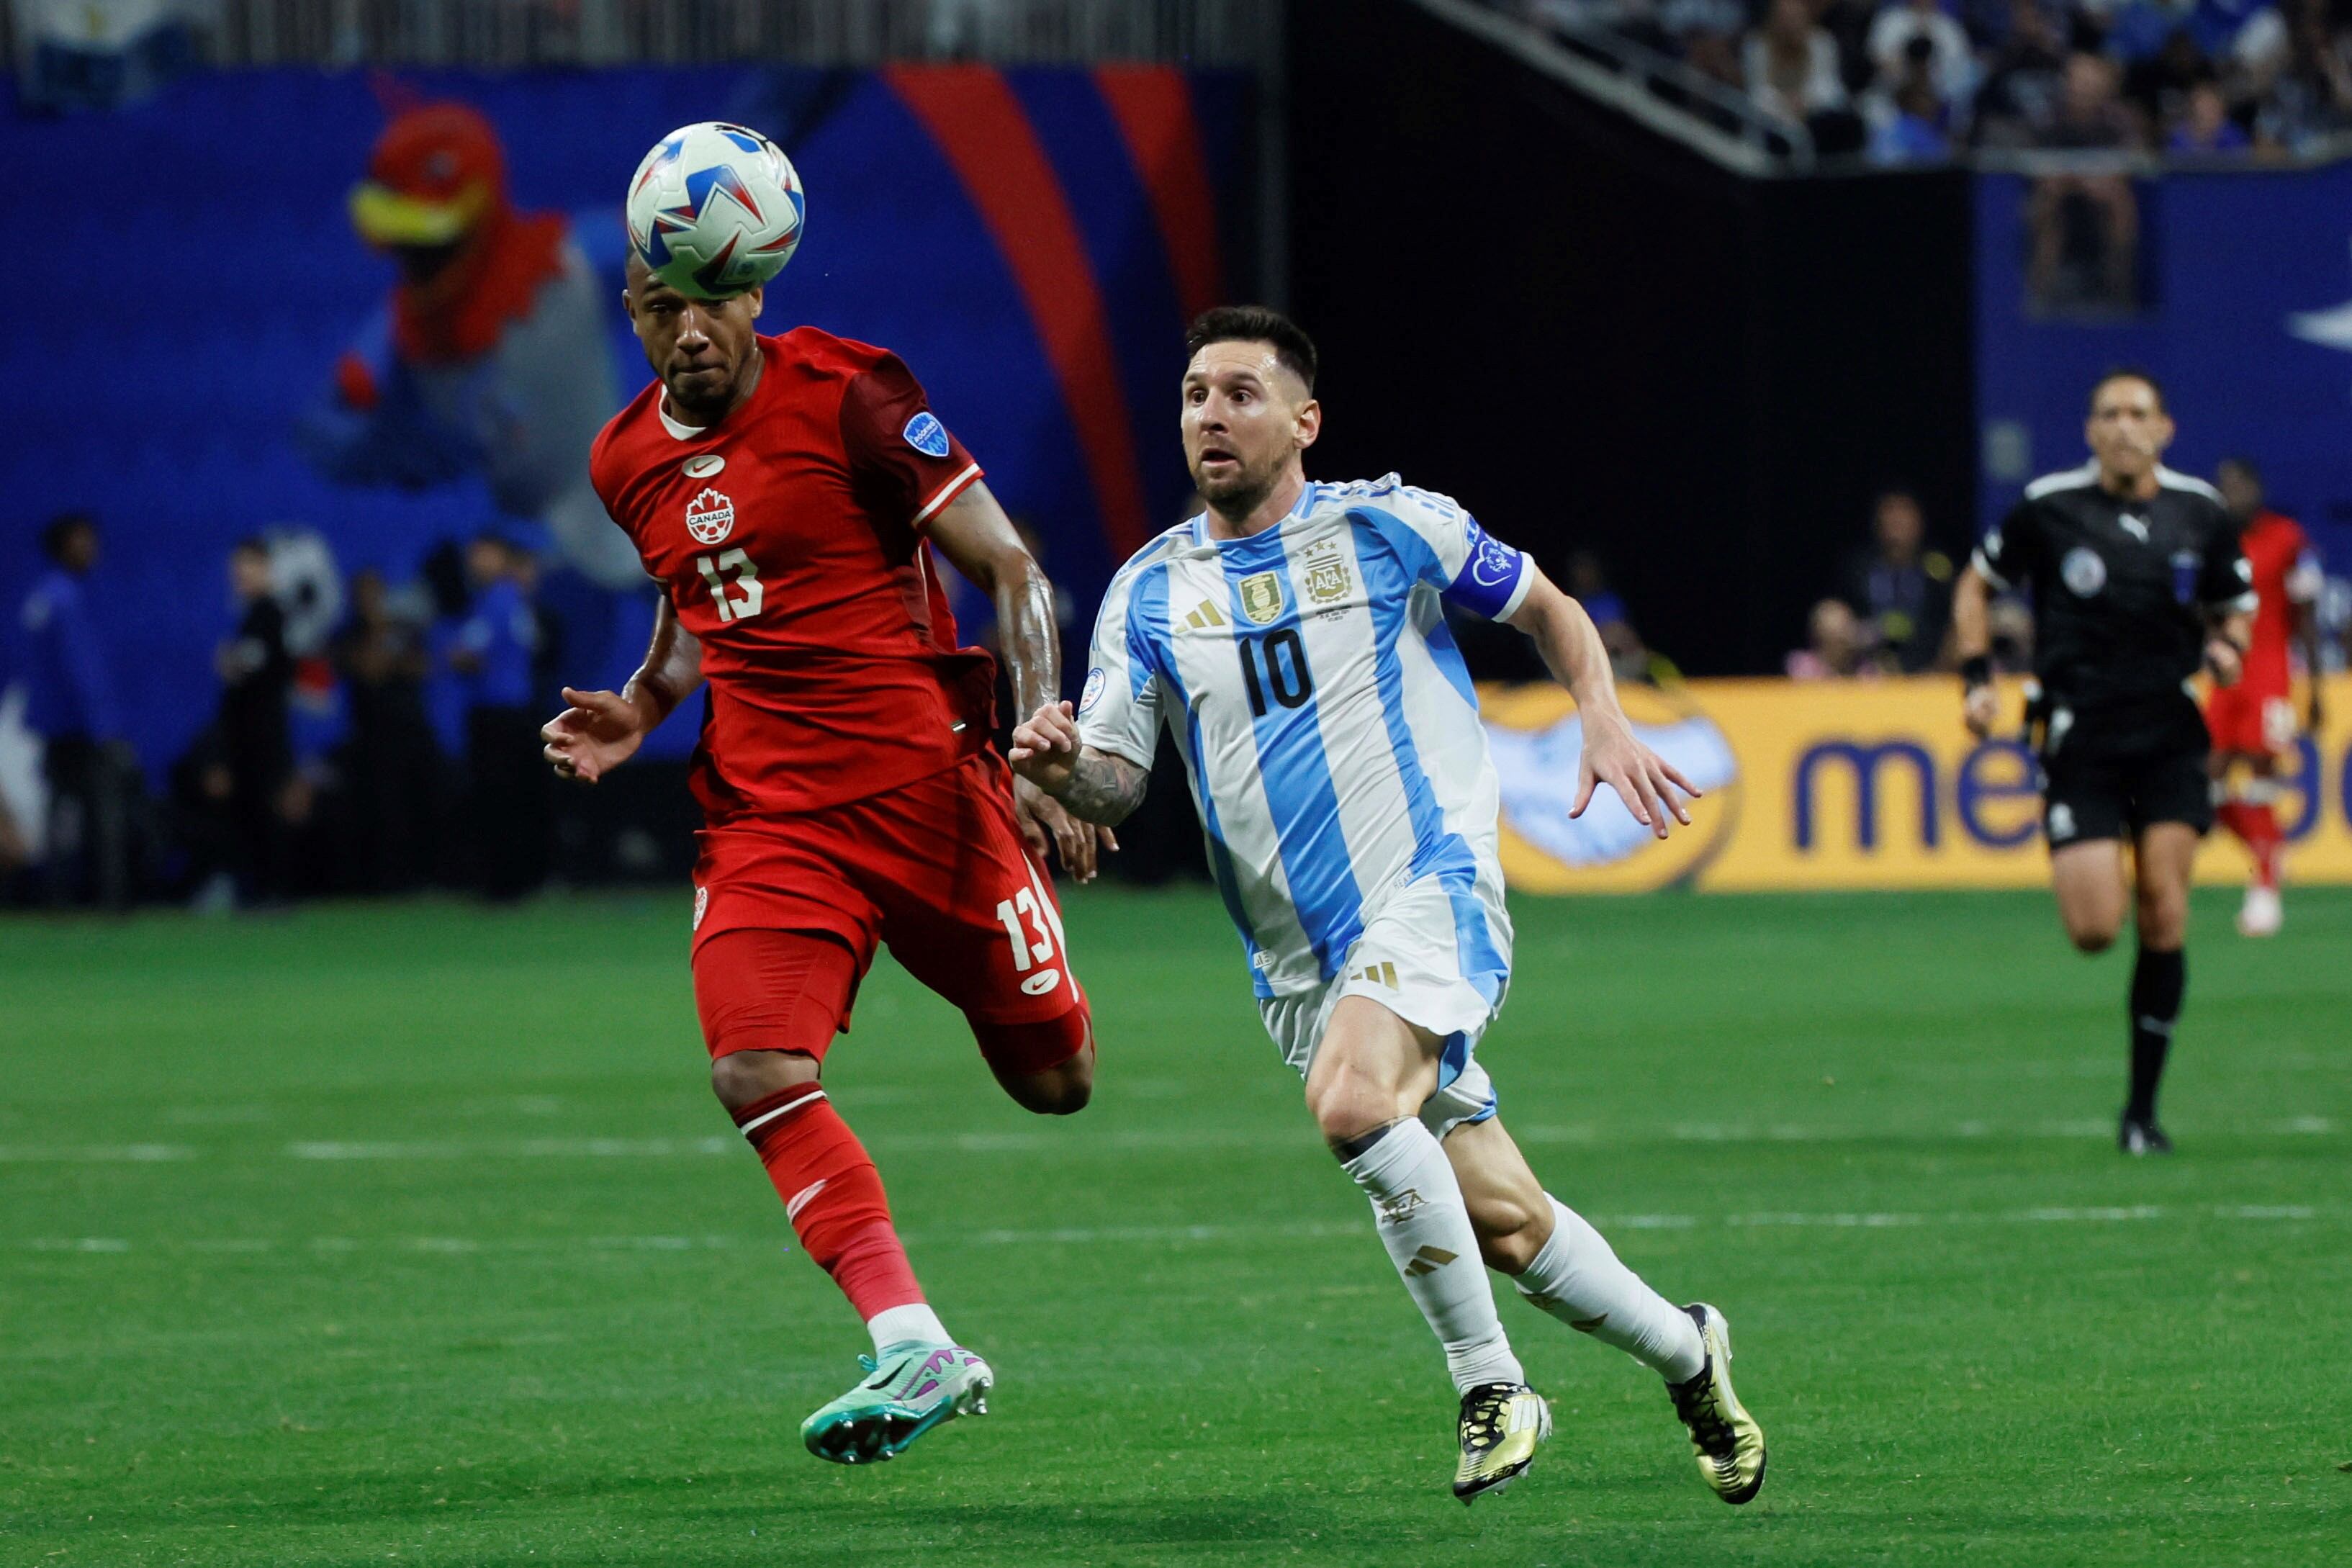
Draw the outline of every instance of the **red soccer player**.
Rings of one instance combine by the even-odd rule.
[[[2252,460],[2240,458],[2221,464],[2216,478],[2227,508],[2242,525],[2241,549],[2251,568],[2258,604],[2241,681],[2212,691],[2205,716],[2211,737],[2210,763],[2221,797],[2216,817],[2246,845],[2253,859],[2253,874],[2236,922],[2241,934],[2263,937],[2276,933],[2284,920],[2280,887],[2282,837],[2275,812],[2278,758],[2295,744],[2297,725],[2291,698],[2290,641],[2302,641],[2308,670],[2318,672],[2318,630],[2315,606],[2322,577],[2308,539],[2296,521],[2265,507],[2262,480]],[[2320,684],[2315,678],[2309,684],[2305,721],[2315,733],[2323,723]]]
[[[708,300],[676,292],[632,255],[625,304],[658,379],[608,424],[590,458],[594,488],[664,593],[646,659],[620,693],[564,691],[569,707],[541,731],[559,773],[591,783],[621,763],[697,686],[708,687],[692,787],[704,814],[693,912],[692,970],[715,1091],[761,1159],[802,1243],[865,1318],[876,1346],[864,1381],[803,1424],[803,1441],[817,1456],[846,1464],[887,1458],[953,1415],[983,1412],[991,1368],[951,1341],[916,1283],[871,1159],[819,1086],[822,1063],[880,941],[922,982],[961,1009],[997,1080],[1026,1110],[1066,1115],[1087,1103],[1095,1054],[1087,1002],[1067,963],[1056,901],[1035,854],[1049,831],[1068,870],[1091,878],[1098,834],[1013,776],[992,744],[994,663],[985,651],[961,648],[927,541],[994,600],[1015,700],[1025,712],[1060,695],[1052,592],[969,455],[928,408],[923,390],[896,355],[809,327],[760,336],[761,289]]]

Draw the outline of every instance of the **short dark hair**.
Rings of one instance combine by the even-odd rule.
[[[2099,377],[2091,389],[2088,401],[2091,411],[2095,409],[2098,395],[2105,387],[2119,380],[2136,380],[2147,385],[2154,395],[2159,413],[2168,413],[2168,403],[2163,385],[2153,374],[2139,367],[2126,365],[2111,368]]]
[[[95,533],[97,526],[95,516],[86,511],[74,510],[57,514],[44,527],[40,539],[42,552],[53,562],[63,565],[68,541],[74,533],[86,530]]]
[[[2231,455],[2221,459],[2218,468],[2239,469],[2251,481],[2258,485],[2263,482],[2261,468],[2252,458],[2242,455]]]
[[[1293,321],[1271,308],[1256,305],[1215,307],[1196,318],[1187,330],[1185,343],[1188,360],[1206,345],[1224,342],[1262,342],[1274,348],[1277,360],[1301,380],[1310,395],[1314,390],[1318,363],[1318,350],[1308,334]]]
[[[230,552],[232,556],[251,554],[268,557],[271,552],[269,544],[264,537],[257,534],[245,536],[237,540],[233,545]]]

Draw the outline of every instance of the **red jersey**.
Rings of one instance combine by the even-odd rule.
[[[2249,564],[2257,601],[2242,681],[2251,690],[2284,696],[2291,683],[2289,654],[2294,623],[2294,605],[2310,601],[2316,589],[2315,564],[2306,535],[2294,520],[2269,510],[2258,513],[2244,526],[2240,547]]]
[[[657,380],[609,422],[592,448],[593,487],[701,647],[709,703],[694,764],[693,789],[710,826],[746,816],[811,811],[892,790],[943,771],[983,747],[992,729],[993,660],[984,650],[957,647],[956,627],[923,535],[932,517],[982,475],[981,468],[929,410],[923,390],[899,359],[886,351],[805,327],[757,341],[763,369],[750,400],[709,429],[681,426],[666,415]]]

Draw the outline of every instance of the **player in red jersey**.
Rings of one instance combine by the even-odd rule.
[[[2302,643],[2307,669],[2319,670],[2319,639],[2315,605],[2322,580],[2317,560],[2305,533],[2294,521],[2265,507],[2263,482],[2252,460],[2235,458],[2221,464],[2216,478],[2226,506],[2241,525],[2241,549],[2251,567],[2258,603],[2241,681],[2214,690],[2207,700],[2206,718],[2211,739],[2210,763],[2220,801],[2216,818],[2245,844],[2253,859],[2253,873],[2236,923],[2242,935],[2274,935],[2283,922],[2280,880],[2283,840],[2275,812],[2278,761],[2296,742],[2296,718],[2291,699],[2290,642]],[[2324,720],[2319,680],[2310,681],[2305,721],[2315,733]]]
[[[1041,1114],[1069,1114],[1087,1102],[1095,1054],[1087,1002],[1067,963],[1056,901],[1035,853],[1050,832],[1066,867],[1083,881],[1110,839],[1013,779],[992,744],[994,664],[985,651],[961,648],[928,542],[994,599],[1013,691],[1025,712],[1061,695],[1052,592],[969,455],[928,408],[923,390],[896,355],[809,327],[759,336],[760,289],[717,300],[688,299],[631,257],[625,303],[658,379],[610,422],[592,449],[591,479],[663,592],[648,656],[621,693],[565,690],[567,710],[544,727],[545,754],[561,774],[592,783],[618,765],[698,686],[708,693],[691,784],[705,817],[695,880],[691,966],[715,1091],[761,1159],[801,1241],[866,1321],[876,1347],[866,1379],[803,1424],[811,1451],[845,1464],[887,1458],[954,1414],[983,1412],[992,1370],[950,1339],[917,1285],[872,1162],[820,1087],[822,1063],[880,941],[922,982],[964,1011],[987,1064],[1015,1101]]]

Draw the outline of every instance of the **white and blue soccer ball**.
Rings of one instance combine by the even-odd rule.
[[[759,132],[742,125],[710,121],[683,127],[667,135],[646,154],[630,183],[625,212],[631,247],[656,276],[682,294],[699,299],[723,298],[770,281],[791,258],[803,234],[805,203],[797,174],[781,149]]]

